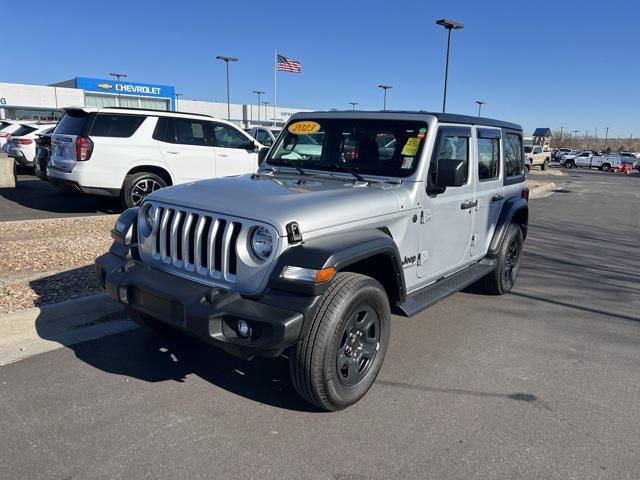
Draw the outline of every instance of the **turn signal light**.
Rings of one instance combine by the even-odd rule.
[[[90,159],[92,153],[93,147],[93,142],[87,137],[78,137],[76,141],[76,152],[77,156],[76,161],[85,161]]]
[[[321,283],[330,280],[335,275],[336,271],[337,270],[333,267],[329,267],[316,271],[315,278],[315,282],[317,283]]]

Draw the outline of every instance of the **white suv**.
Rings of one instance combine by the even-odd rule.
[[[85,193],[120,197],[124,207],[138,206],[147,194],[166,186],[203,179],[253,173],[258,167],[258,151],[262,146],[235,125],[206,115],[201,115],[137,109],[76,107],[66,109],[52,136],[52,156],[47,168],[47,174],[50,182],[60,187]]]

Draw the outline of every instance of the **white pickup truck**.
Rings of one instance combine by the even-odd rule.
[[[612,167],[617,168],[620,164],[621,158],[615,154],[603,155],[590,151],[584,151],[575,155],[566,155],[562,157],[562,164],[567,168],[581,167],[592,168],[597,168],[603,171],[609,171]]]
[[[548,168],[550,159],[550,153],[543,151],[543,147],[538,145],[525,145],[524,148],[526,159],[526,163],[532,166],[540,166],[541,170],[546,170]]]

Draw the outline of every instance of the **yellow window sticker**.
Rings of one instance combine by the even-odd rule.
[[[419,147],[420,143],[420,138],[416,137],[410,137],[405,144],[401,153],[401,155],[406,156],[415,156]]]
[[[288,126],[288,131],[293,134],[298,135],[306,135],[311,134],[317,132],[321,129],[321,125],[319,123],[312,121],[299,121],[292,124]]]

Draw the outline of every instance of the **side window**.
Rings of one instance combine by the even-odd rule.
[[[271,145],[272,143],[271,137],[270,137],[268,133],[263,130],[258,130],[256,133],[255,137],[257,141],[264,145]]]
[[[243,149],[247,148],[250,141],[243,135],[234,128],[228,125],[215,123],[214,122],[213,127],[214,145],[219,147]]]
[[[522,138],[520,135],[512,133],[507,133],[505,136],[504,146],[505,150],[505,177],[511,177],[524,175],[524,163],[522,142]]]
[[[436,162],[443,160],[461,160],[465,165],[465,184],[468,178],[468,167],[469,137],[465,136],[460,136],[446,135],[441,139],[440,146],[436,160]]]
[[[499,175],[500,155],[500,143],[498,138],[478,138],[478,170],[479,180],[482,181],[497,179]]]
[[[108,114],[97,114],[89,135],[99,137],[115,137],[120,138],[131,137],[146,118],[145,116]]]
[[[542,149],[539,147],[534,147],[533,153],[536,154],[538,154],[542,152]]]
[[[174,118],[173,121],[175,128],[175,135],[176,143],[188,145],[203,146],[212,146],[212,139],[211,122],[207,121],[197,120],[182,118]]]

